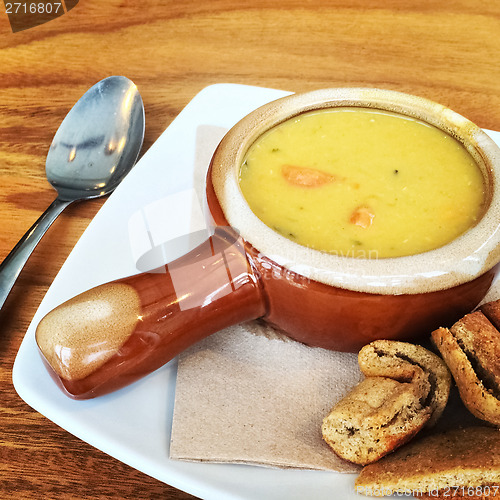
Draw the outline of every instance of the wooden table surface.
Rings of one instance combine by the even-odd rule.
[[[46,151],[63,117],[85,90],[102,78],[116,73],[130,77],[139,87],[146,108],[145,152],[186,104],[203,88],[214,83],[229,82],[297,91],[340,86],[363,86],[389,88],[416,94],[441,102],[486,128],[500,130],[500,2],[491,0],[376,0],[209,0],[106,0],[82,0],[64,16],[37,27],[13,33],[2,5],[0,22],[0,261],[56,196],[44,174]],[[0,498],[146,498],[185,499],[193,497],[138,472],[69,435],[25,404],[16,394],[11,381],[12,366],[21,341],[40,302],[66,257],[104,200],[94,200],[70,206],[56,222],[34,252],[0,313]]]

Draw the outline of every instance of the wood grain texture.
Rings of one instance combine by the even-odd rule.
[[[299,91],[338,86],[360,86],[381,87],[413,93],[441,102],[486,128],[500,130],[500,2],[488,0],[451,0],[443,3],[430,0],[282,0],[276,3],[262,0],[142,0],[83,0],[65,16],[27,31],[12,33],[1,3],[0,21],[0,260],[5,256],[56,195],[45,179],[44,166],[47,149],[61,120],[84,91],[100,79],[113,74],[125,74],[139,86],[146,108],[145,152],[180,111],[203,88],[213,83],[229,82]],[[72,205],[56,222],[32,256],[0,315],[0,498],[156,498],[185,499],[193,497],[139,473],[74,438],[25,405],[16,394],[11,383],[12,364],[24,334],[42,298],[66,257],[103,202],[96,200]]]

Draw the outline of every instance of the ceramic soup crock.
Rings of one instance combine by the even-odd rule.
[[[124,386],[153,371],[202,338],[231,325],[258,318],[299,342],[328,349],[354,352],[374,339],[410,340],[428,336],[433,329],[451,324],[474,308],[486,294],[496,275],[500,258],[500,191],[498,187],[500,172],[500,150],[479,127],[447,108],[422,98],[387,90],[346,88],[324,90],[289,96],[270,103],[249,114],[228,132],[214,153],[207,176],[207,202],[215,229],[211,237],[186,255],[166,265],[163,273],[144,273],[102,285],[71,299],[50,312],[38,325],[36,336],[42,357],[53,378],[68,395],[77,399],[93,397]],[[294,116],[313,110],[340,106],[375,108],[414,117],[441,129],[461,142],[474,158],[484,177],[486,203],[482,216],[473,227],[445,246],[420,254],[388,259],[359,259],[324,253],[294,243],[266,226],[250,209],[239,188],[239,170],[247,150],[264,132]]]

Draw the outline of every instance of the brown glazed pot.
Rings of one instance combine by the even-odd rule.
[[[368,342],[380,338],[406,340],[428,335],[436,327],[450,324],[474,308],[486,294],[497,272],[500,259],[500,194],[497,181],[500,176],[500,150],[482,130],[461,116],[442,106],[424,99],[392,91],[348,88],[323,90],[285,97],[262,107],[247,116],[228,132],[214,153],[207,177],[207,202],[215,227],[213,236],[188,254],[165,266],[164,273],[146,273],[96,287],[62,304],[43,318],[37,329],[37,342],[47,367],[58,384],[72,398],[89,398],[122,387],[156,369],[199,340],[230,325],[259,318],[296,340],[309,345],[344,351],[356,351]],[[375,108],[412,116],[440,128],[460,141],[474,157],[484,176],[487,201],[483,215],[474,227],[447,245],[426,253],[390,259],[358,259],[327,254],[298,245],[283,237],[262,223],[250,210],[239,188],[238,173],[246,151],[257,138],[272,127],[303,112],[334,106]]]

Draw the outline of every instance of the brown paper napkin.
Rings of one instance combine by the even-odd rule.
[[[320,427],[323,418],[335,403],[345,395],[362,377],[358,368],[356,355],[309,347],[290,340],[260,322],[251,322],[218,332],[184,352],[179,359],[170,453],[172,459],[196,461],[239,463],[269,466],[330,470],[342,472],[356,472],[360,468],[337,457],[322,440]],[[455,420],[467,411],[461,407],[459,397],[455,394],[449,404]],[[484,301],[495,300],[500,297],[500,284],[498,281]]]
[[[170,453],[170,458],[187,460],[255,464],[271,466],[337,470],[352,473],[359,468],[336,457],[321,439],[320,422],[331,406],[359,381],[360,377],[356,355],[308,347],[283,337],[257,322],[253,322],[223,330],[201,342],[181,355],[179,361]]]

